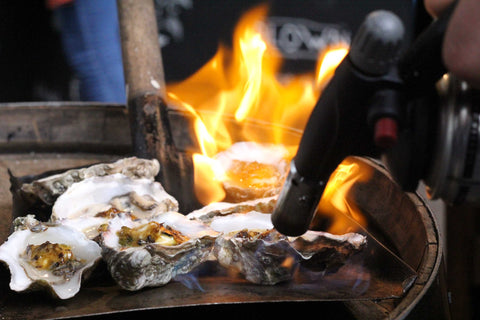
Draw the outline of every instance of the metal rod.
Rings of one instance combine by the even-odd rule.
[[[159,160],[161,167],[159,179],[166,190],[179,201],[181,211],[187,213],[197,206],[193,185],[193,165],[191,155],[179,152],[174,144],[165,97],[166,93],[162,57],[158,37],[158,32],[153,0],[117,0],[125,79],[127,94],[127,102],[132,138],[133,149],[136,156],[146,158],[155,158]]]
[[[165,83],[163,65],[160,47],[158,40],[158,31],[153,2],[152,0],[117,0],[121,39],[125,79],[128,97],[133,97],[142,95],[146,92],[155,92],[164,98],[165,92]]]

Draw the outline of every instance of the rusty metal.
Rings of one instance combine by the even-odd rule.
[[[165,81],[160,47],[158,41],[157,24],[152,0],[118,0],[118,9],[124,69],[130,125],[134,152],[136,156],[147,158],[157,158],[161,165],[161,169],[159,178],[166,190],[178,200],[182,211],[188,211],[198,206],[193,187],[193,165],[191,155],[187,153],[180,153],[174,144],[165,97]]]
[[[0,103],[0,153],[45,152],[88,152],[100,154],[114,154],[123,155],[132,153],[130,133],[125,105],[118,104],[82,102],[31,102],[27,103]]]

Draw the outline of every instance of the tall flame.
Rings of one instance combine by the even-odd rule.
[[[186,107],[190,113],[192,105],[194,109],[194,116],[200,118],[210,133],[196,131],[198,139],[215,140],[217,150],[227,149],[235,140],[281,143],[291,146],[294,153],[301,133],[320,93],[320,88],[318,84],[328,77],[328,70],[333,71],[343,57],[327,61],[334,66],[319,65],[316,76],[313,72],[294,76],[281,75],[280,69],[282,65],[281,53],[269,42],[269,36],[263,23],[267,13],[267,6],[259,6],[246,13],[240,20],[235,30],[232,49],[221,45],[214,57],[192,76],[182,82],[167,85],[169,104]],[[265,124],[270,124],[272,130],[258,130]],[[296,130],[296,135],[284,128]],[[343,46],[345,54],[347,49]]]
[[[221,45],[213,58],[194,74],[183,82],[167,85],[169,104],[178,106],[192,114],[195,120],[194,126],[201,152],[194,154],[196,196],[202,204],[223,200],[225,193],[221,184],[225,174],[219,171],[212,157],[220,151],[225,150],[237,141],[248,141],[265,142],[285,145],[290,151],[290,159],[294,155],[307,120],[322,90],[333,75],[335,69],[348,52],[348,47],[342,43],[320,52],[316,71],[298,75],[282,75],[280,70],[282,65],[281,55],[269,39],[264,22],[267,12],[267,6],[259,6],[246,13],[240,20],[234,32],[232,49]],[[324,198],[331,197],[337,211],[353,212],[342,200],[342,196],[353,182],[348,182],[340,187],[336,182],[326,189]],[[350,167],[346,167],[335,175],[342,176],[341,171],[356,171]],[[335,193],[332,188],[339,189]]]

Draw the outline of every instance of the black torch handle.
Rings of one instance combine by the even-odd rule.
[[[323,92],[309,119],[295,157],[292,161],[290,171],[278,200],[276,208],[272,216],[272,221],[276,229],[281,233],[293,236],[301,235],[307,230],[331,174],[344,158],[350,155],[366,155],[373,156],[373,149],[372,136],[366,121],[367,107],[367,102],[377,89],[376,77],[365,76],[355,68],[351,61],[349,54],[338,67],[334,76]]]
[[[337,68],[333,77],[323,92],[312,113],[305,129],[296,155],[292,162],[290,172],[278,199],[276,207],[272,215],[272,221],[276,229],[281,233],[293,236],[301,235],[307,230],[330,175],[347,155],[365,155],[370,153],[372,142],[372,136],[367,124],[367,117],[369,100],[381,87],[382,80],[394,65],[404,34],[403,24],[392,12],[379,11],[369,14],[355,36],[349,53]]]
[[[452,14],[456,6],[456,1],[450,5],[440,17],[430,24],[417,38],[412,45],[401,58],[398,64],[399,74],[411,94],[422,94],[444,75],[447,71],[443,62],[442,53],[443,42],[446,30]]]

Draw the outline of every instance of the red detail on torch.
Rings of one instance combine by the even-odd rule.
[[[386,118],[381,118],[376,121],[375,126],[374,140],[376,145],[382,148],[388,148],[392,147],[396,144],[398,137],[398,127],[397,122],[394,118],[384,117]]]

